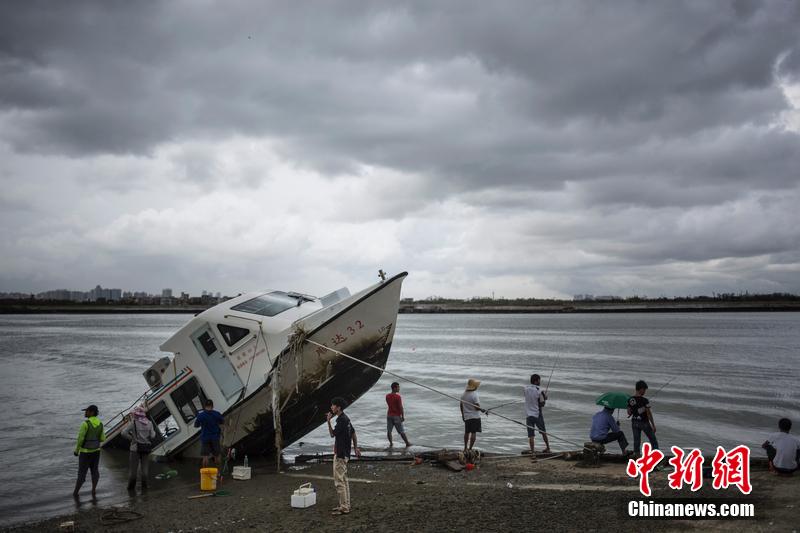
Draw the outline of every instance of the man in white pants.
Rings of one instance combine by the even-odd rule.
[[[348,416],[343,412],[347,404],[343,398],[337,397],[331,400],[331,408],[327,416],[327,423],[330,435],[335,439],[334,444],[333,477],[339,500],[339,505],[332,510],[333,516],[347,514],[351,511],[349,484],[347,477],[347,466],[351,453],[351,440],[352,442],[352,450],[358,458],[361,454],[357,444],[357,438]],[[333,416],[337,416],[335,428],[331,423]]]

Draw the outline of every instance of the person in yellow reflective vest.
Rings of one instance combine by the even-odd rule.
[[[87,471],[91,471],[92,485],[92,498],[96,498],[96,487],[99,480],[100,443],[106,440],[102,422],[97,417],[99,408],[95,405],[90,405],[83,411],[86,418],[80,425],[74,455],[78,457],[78,476],[73,494],[77,498],[81,487],[86,479]]]

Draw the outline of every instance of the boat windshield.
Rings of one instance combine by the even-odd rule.
[[[300,295],[296,295],[280,291],[276,291],[260,296],[239,304],[231,308],[232,310],[272,317],[288,309],[298,306],[301,301],[308,300]]]

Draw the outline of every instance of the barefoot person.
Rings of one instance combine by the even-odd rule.
[[[481,420],[480,413],[485,411],[480,408],[479,399],[476,389],[480,386],[480,381],[473,379],[469,379],[464,393],[462,394],[460,404],[461,415],[465,425],[464,438],[464,452],[472,449],[476,440],[476,434],[481,431]]]
[[[403,424],[404,420],[404,412],[402,399],[399,393],[400,387],[398,382],[391,383],[391,392],[387,394],[385,398],[388,407],[387,416],[387,437],[389,442],[389,446],[393,447],[393,441],[392,437],[393,429],[397,429],[399,434],[408,448],[411,444],[407,438]]]
[[[334,450],[333,469],[334,483],[338,495],[339,505],[331,511],[334,516],[348,514],[351,509],[349,482],[347,476],[347,466],[352,450],[358,458],[361,454],[357,444],[357,437],[349,418],[344,412],[347,403],[343,398],[337,397],[331,400],[330,412],[327,413],[327,424],[330,436],[334,438]],[[331,423],[331,418],[337,416],[334,428]]]
[[[779,419],[778,427],[780,431],[772,435],[761,446],[766,450],[771,469],[778,473],[785,474],[792,474],[798,470],[800,461],[800,439],[793,435],[789,434],[792,424],[790,419],[786,418]]]
[[[544,454],[550,452],[549,440],[546,431],[542,408],[546,402],[546,393],[540,389],[541,377],[537,374],[532,374],[530,378],[530,385],[525,386],[524,391],[527,429],[529,444],[531,452],[531,457],[535,459],[535,428],[539,429],[545,444]]]
[[[78,457],[78,476],[73,493],[73,497],[78,497],[80,489],[85,481],[87,472],[91,470],[92,498],[96,498],[96,489],[99,479],[100,443],[106,440],[102,422],[98,418],[98,407],[90,404],[84,411],[85,420],[80,424],[74,455]]]

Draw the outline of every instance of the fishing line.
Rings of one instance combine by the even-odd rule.
[[[483,412],[488,414],[486,410],[479,407],[479,405],[464,401],[452,395],[424,384],[405,377],[372,364],[307,338],[302,340],[317,346],[374,369],[411,383],[464,404],[469,405]],[[503,415],[494,413],[494,416],[533,430],[538,430],[538,428],[532,427],[524,423]],[[548,436],[560,441],[589,450],[589,448],[575,442],[555,435],[549,432],[545,432]]]

